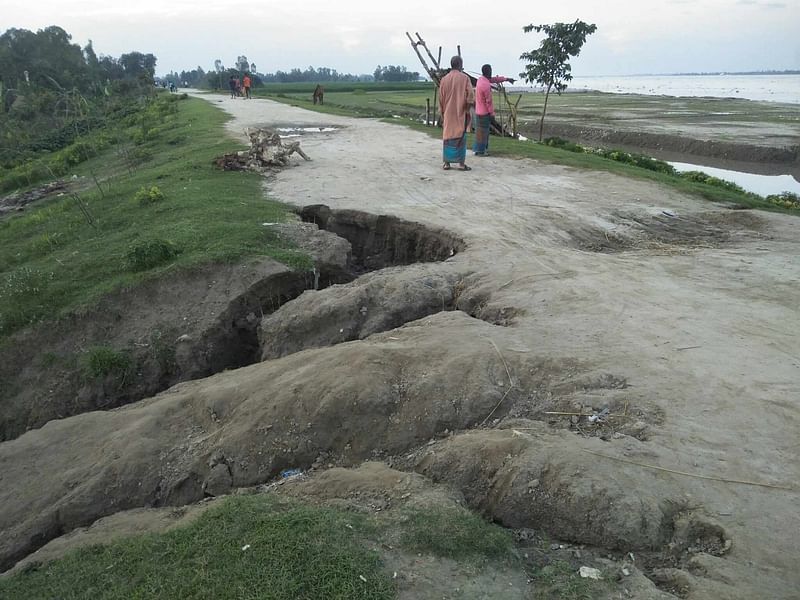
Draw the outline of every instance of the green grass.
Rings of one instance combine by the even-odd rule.
[[[131,360],[129,356],[123,352],[119,352],[104,346],[91,348],[84,356],[84,371],[86,375],[92,378],[100,378],[113,373],[123,377],[127,374],[131,366]]]
[[[533,599],[542,600],[592,600],[601,596],[608,590],[607,582],[593,580],[586,578],[581,578],[576,569],[572,567],[567,563],[562,561],[557,561],[538,570],[532,574]]]
[[[106,545],[74,550],[58,560],[43,565],[35,564],[10,577],[0,579],[0,597],[11,600],[33,598],[120,600],[152,598],[164,599],[205,598],[217,600],[255,598],[275,600],[304,599],[387,599],[395,596],[393,583],[377,549],[391,545],[408,551],[467,561],[517,559],[509,533],[462,508],[404,510],[400,517],[384,515],[372,516],[340,509],[313,507],[294,500],[286,500],[267,494],[228,498],[185,527],[165,533],[131,537]]]
[[[297,268],[310,268],[310,259],[278,239],[261,223],[287,220],[289,207],[263,198],[261,175],[253,173],[221,171],[212,166],[212,158],[239,148],[224,135],[225,114],[202,99],[171,101],[176,111],[150,111],[153,115],[117,134],[135,141],[109,147],[101,154],[77,165],[67,175],[79,175],[77,195],[67,195],[47,201],[19,216],[0,221],[0,338],[32,323],[89,305],[110,291],[202,263],[231,262],[248,256],[267,255]],[[91,174],[99,176],[101,192]],[[142,189],[149,191],[147,201],[143,201]]]
[[[412,91],[420,92],[431,89],[431,84],[422,82],[320,82],[326,93],[351,92],[358,90],[367,92]],[[317,82],[301,82],[297,83],[268,83],[254,89],[253,93],[260,96],[271,95],[281,93],[287,94],[294,93],[311,95],[316,88]]]
[[[119,600],[146,599],[255,599],[276,600],[359,599],[382,600],[395,596],[391,578],[384,572],[378,552],[366,548],[364,540],[374,529],[365,516],[336,510],[282,503],[267,494],[232,498],[209,510],[188,526],[162,534],[130,538],[105,546],[97,546],[74,551],[61,559],[0,580],[0,597],[10,600],[36,598]]]
[[[413,510],[405,513],[400,538],[400,545],[410,551],[430,554],[459,561],[479,559],[506,560],[514,556],[514,543],[508,531],[487,522],[478,516],[463,508],[435,508],[428,510]]]

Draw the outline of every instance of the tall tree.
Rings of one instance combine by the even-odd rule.
[[[222,73],[226,70],[220,58],[214,61],[214,70],[216,74],[216,79],[215,83],[212,87],[216,89],[222,88]]]
[[[524,32],[544,32],[546,37],[542,41],[538,49],[523,53],[519,58],[527,62],[524,71],[519,76],[529,83],[537,83],[546,88],[546,93],[539,131],[539,141],[542,141],[544,121],[550,92],[554,89],[559,96],[567,87],[568,82],[572,80],[571,69],[569,59],[578,55],[588,36],[596,31],[596,25],[577,20],[573,23],[556,23],[552,25],[528,25],[523,28]]]

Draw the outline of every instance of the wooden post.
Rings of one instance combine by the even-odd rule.
[[[430,126],[430,99],[426,97],[426,115],[425,122],[426,126]]]
[[[518,134],[517,131],[517,117],[518,105],[522,97],[521,93],[515,103],[512,111],[513,119],[513,134],[516,138]]]
[[[437,104],[439,92],[438,84],[434,81],[434,87],[433,94],[434,92],[433,109],[433,125],[438,126]]]

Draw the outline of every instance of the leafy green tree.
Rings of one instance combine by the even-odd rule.
[[[134,51],[120,56],[119,62],[123,69],[126,77],[137,78],[142,78],[149,81],[151,85],[155,73],[156,57],[152,54],[145,54]]]
[[[578,55],[588,36],[596,31],[596,25],[577,20],[573,23],[556,23],[552,25],[527,25],[523,29],[526,34],[532,31],[544,32],[546,36],[542,41],[538,49],[523,53],[519,58],[527,62],[524,71],[519,76],[529,83],[538,83],[546,89],[546,93],[539,131],[539,142],[543,136],[543,126],[550,92],[554,89],[558,95],[567,88],[568,82],[572,80],[571,69],[569,59]]]
[[[396,82],[403,81],[417,81],[419,78],[419,73],[415,71],[413,72],[408,71],[406,67],[393,65],[383,66],[378,65],[373,74],[376,81]]]

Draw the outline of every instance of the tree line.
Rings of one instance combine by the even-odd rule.
[[[287,71],[281,70],[265,73],[259,72],[255,63],[249,62],[246,56],[239,56],[232,67],[226,67],[220,59],[216,59],[213,70],[205,71],[200,65],[195,69],[169,72],[161,80],[171,82],[178,86],[218,89],[225,88],[230,77],[240,77],[249,72],[255,87],[267,83],[296,83],[311,82],[316,83],[339,82],[368,82],[373,81],[396,82],[419,80],[419,72],[409,71],[403,66],[378,66],[372,74],[362,74],[342,73],[333,68],[308,66],[306,69],[294,68]]]
[[[0,37],[0,180],[12,170],[23,167],[44,153],[60,150],[71,145],[88,132],[98,132],[108,118],[126,113],[130,102],[152,94],[156,59],[153,54],[134,51],[116,57],[97,53],[91,41],[82,48],[73,42],[70,34],[58,26],[51,26],[35,32],[17,28],[7,29]],[[79,160],[77,155],[69,160]]]

